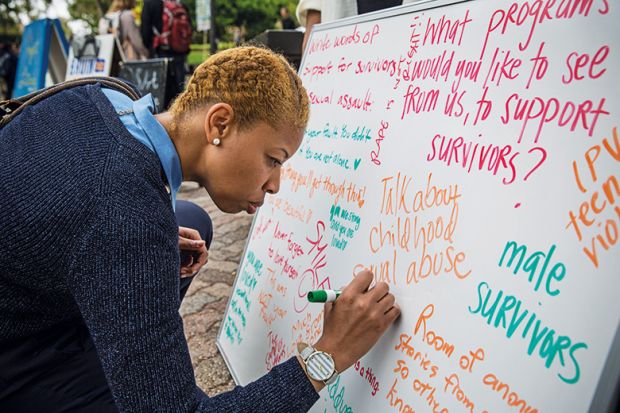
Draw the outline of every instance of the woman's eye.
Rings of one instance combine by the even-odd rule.
[[[276,158],[270,157],[271,162],[273,167],[280,166],[282,165],[282,162]]]

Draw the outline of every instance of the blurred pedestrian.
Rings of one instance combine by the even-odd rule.
[[[187,56],[190,50],[192,31],[191,23],[187,6],[179,1],[169,0],[145,0],[141,15],[141,31],[144,44],[149,50],[152,57],[173,59],[175,80],[173,95],[180,93],[184,88],[186,71],[185,67]]]
[[[140,60],[144,60],[148,58],[148,51],[145,47],[138,27],[136,23],[133,11],[136,5],[136,0],[114,0],[111,5],[109,11],[99,20],[99,34],[114,34],[118,39],[123,51],[126,61]]]
[[[234,26],[232,30],[232,35],[235,46],[240,46],[242,42],[242,31],[240,27],[236,26]]]
[[[297,27],[294,21],[291,17],[288,9],[286,6],[282,6],[279,11],[281,19],[282,29],[287,30],[293,30]]]
[[[4,86],[1,92],[1,99],[7,99],[11,98],[17,70],[18,56],[17,47],[16,43],[7,42],[5,43],[0,43],[0,77],[4,84]]]

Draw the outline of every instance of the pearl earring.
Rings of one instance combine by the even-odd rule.
[[[221,141],[220,140],[219,138],[215,138],[213,141],[213,144],[217,146],[218,145],[219,145]]]

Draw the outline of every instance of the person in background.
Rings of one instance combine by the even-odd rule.
[[[0,78],[2,78],[4,82],[4,90],[2,90],[2,99],[7,99],[11,98],[17,70],[18,58],[18,48],[17,43],[8,42],[4,43],[0,43]]]
[[[119,39],[126,61],[143,60],[148,59],[148,52],[143,43],[139,28],[137,26],[134,15],[133,10],[136,6],[136,0],[114,0],[111,5],[109,11],[99,20],[99,34],[114,34]]]
[[[233,26],[232,30],[232,34],[233,42],[236,46],[240,46],[243,40],[242,39],[242,29],[238,26]]]
[[[169,58],[173,60],[174,70],[174,80],[173,95],[183,92],[185,81],[186,71],[185,66],[189,50],[181,52],[177,52],[169,47],[165,47],[157,44],[157,37],[162,34],[164,30],[163,25],[164,1],[168,1],[181,4],[185,10],[188,17],[190,15],[186,5],[179,1],[167,0],[145,0],[141,14],[141,30],[142,38],[146,47],[149,51],[151,57],[160,58]]]
[[[302,26],[306,27],[302,47],[302,53],[305,48],[308,39],[311,33],[312,27],[316,24],[328,22],[347,17],[353,16],[400,5],[414,2],[420,0],[300,0],[297,6],[296,13],[297,18]]]
[[[365,269],[356,275],[335,302],[325,304],[322,334],[316,343],[299,343],[298,353],[248,385],[210,398],[196,385],[179,310],[183,276],[194,274],[205,262],[211,227],[202,210],[197,221],[206,222],[202,231],[182,230],[179,215],[193,215],[192,211],[181,211],[175,196],[182,180],[195,181],[204,187],[217,207],[226,213],[254,213],[263,205],[266,195],[279,192],[282,166],[299,149],[309,117],[308,95],[297,73],[282,56],[258,47],[239,47],[216,53],[195,69],[185,91],[176,99],[168,112],[154,115],[150,94],[135,102],[121,93],[96,84],[68,89],[27,108],[0,130],[0,276],[0,412],[241,412],[307,412],[318,399],[320,389],[366,354],[401,313],[386,282],[373,283],[373,274]],[[315,349],[319,366],[309,361],[309,344]],[[185,263],[178,250],[191,252]]]
[[[279,11],[280,15],[281,25],[282,23],[282,29],[287,30],[294,30],[296,27],[295,23],[291,17],[288,8],[285,6],[281,6]]]

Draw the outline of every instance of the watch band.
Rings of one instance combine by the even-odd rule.
[[[312,346],[302,342],[301,342],[299,343],[298,344],[298,351],[301,357],[304,361],[304,363],[308,359],[310,355],[316,351]]]
[[[328,386],[332,384],[336,381],[339,376],[339,372],[338,371],[334,369],[334,373],[326,380],[324,382],[326,386]]]

